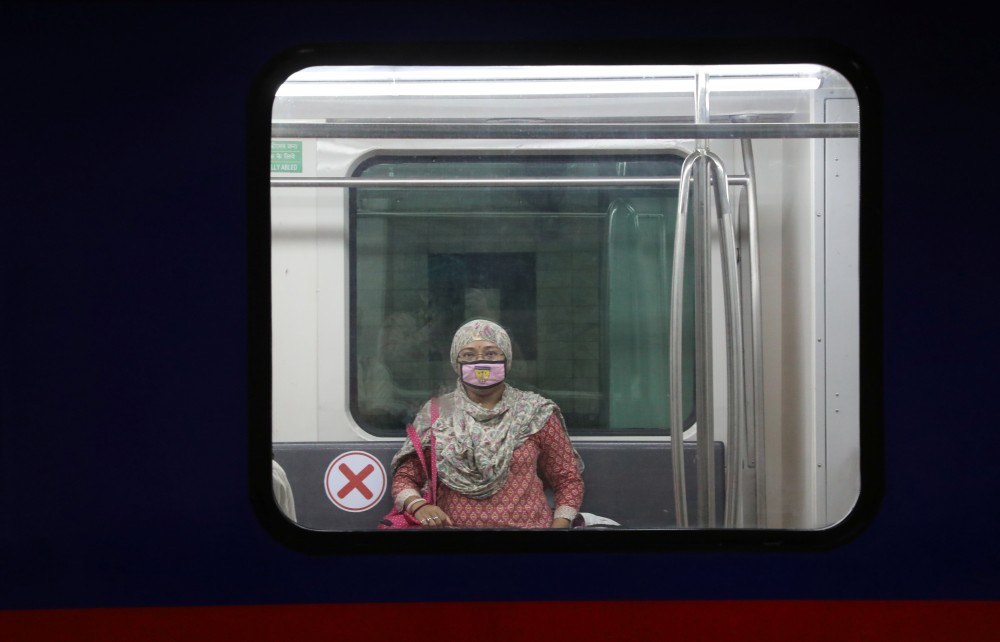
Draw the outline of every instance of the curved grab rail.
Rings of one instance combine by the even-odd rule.
[[[682,346],[683,272],[687,226],[687,213],[690,188],[679,189],[677,214],[675,221],[675,231],[671,290],[669,347],[670,351],[669,384],[671,416],[670,428],[672,446],[683,442],[683,416],[682,403],[677,402],[683,399],[682,380]],[[683,528],[688,527],[688,517],[683,458],[675,453],[678,449],[674,446],[672,462],[675,510],[677,526]],[[688,155],[683,162],[680,175],[681,180],[680,185],[688,186],[690,181],[695,163],[701,158],[696,151]]]
[[[711,174],[714,187],[718,222],[722,237],[722,260],[728,352],[727,380],[729,397],[728,408],[725,523],[727,527],[736,527],[739,514],[741,445],[746,413],[744,399],[742,310],[740,296],[740,285],[736,258],[734,225],[728,192],[728,178],[722,163],[718,156],[704,149],[697,149],[686,157],[681,169],[681,185],[689,185],[696,164],[700,162],[706,164]],[[682,399],[682,327],[684,261],[689,189],[680,189],[675,229],[670,316],[670,366],[669,375],[671,402],[671,438],[673,443],[683,443],[683,405],[675,401]],[[689,523],[685,489],[683,458],[673,449],[673,468],[675,507],[678,527],[687,527]],[[699,431],[708,428],[702,425],[699,415]],[[710,515],[715,507],[709,507]],[[697,409],[700,416],[703,409]]]

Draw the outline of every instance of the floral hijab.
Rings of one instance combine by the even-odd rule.
[[[557,414],[561,424],[565,426],[560,410],[554,402],[533,392],[519,390],[506,384],[501,398],[494,408],[488,409],[469,399],[460,379],[454,390],[439,398],[440,416],[431,427],[430,422],[429,402],[424,405],[413,422],[422,443],[429,443],[428,431],[433,428],[437,444],[438,478],[446,486],[472,499],[485,499],[499,491],[506,483],[513,452],[529,438],[543,428],[553,413]],[[457,372],[457,354],[467,344],[476,340],[489,340],[498,345],[507,357],[508,369],[510,364],[511,344],[508,335],[499,325],[485,320],[476,320],[466,324],[456,332],[451,351],[452,362]],[[393,459],[391,469],[395,471],[402,459],[415,451],[408,439]],[[579,469],[584,470],[579,455],[574,451]]]

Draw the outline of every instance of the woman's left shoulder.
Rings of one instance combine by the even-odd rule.
[[[515,403],[541,407],[550,406],[554,409],[558,408],[557,404],[550,399],[542,395],[532,391],[518,389],[511,386],[509,388],[513,394]]]
[[[507,386],[507,394],[519,399],[537,400],[546,401],[553,403],[549,398],[539,394],[533,390],[526,390],[523,388],[516,388],[508,383]]]

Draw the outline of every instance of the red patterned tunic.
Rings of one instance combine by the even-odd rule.
[[[543,481],[553,489],[556,508],[555,517],[564,517],[572,521],[582,503],[584,487],[568,436],[557,415],[553,414],[542,429],[530,437],[514,451],[505,485],[493,496],[480,500],[472,499],[439,483],[437,505],[449,515],[456,527],[471,528],[542,528],[550,526],[554,516],[545,496]],[[392,494],[397,500],[416,495],[426,480],[416,455],[410,455],[399,466],[393,478]]]

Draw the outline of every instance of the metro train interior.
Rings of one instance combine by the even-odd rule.
[[[514,342],[510,381],[557,401],[586,466],[584,510],[590,528],[614,530],[780,530],[822,532],[848,519],[862,492],[862,190],[859,94],[843,74],[820,64],[680,66],[310,66],[290,75],[273,97],[269,239],[269,377],[270,431],[278,492],[286,515],[305,531],[371,531],[392,505],[386,483],[389,460],[403,442],[404,428],[427,399],[455,386],[448,351],[453,331],[469,318],[489,318],[508,328]],[[377,463],[349,488],[332,464],[348,453],[362,453]]]

